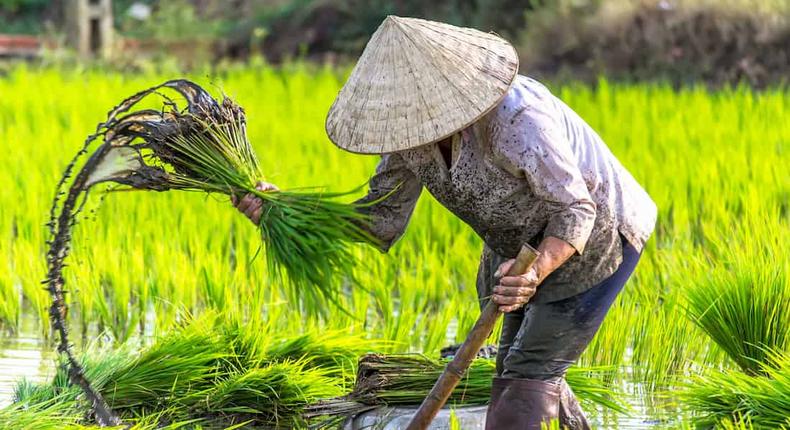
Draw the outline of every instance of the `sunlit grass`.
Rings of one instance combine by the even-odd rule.
[[[233,209],[226,199],[199,194],[126,192],[91,196],[84,220],[76,227],[73,257],[65,273],[76,336],[106,331],[116,340],[157,335],[183,317],[185,309],[196,315],[215,308],[249,319],[261,318],[273,332],[285,334],[332,332],[386,340],[377,351],[436,353],[443,345],[463,339],[478,313],[474,282],[482,244],[473,232],[426,195],[421,199],[405,237],[387,255],[359,246],[352,251],[363,264],[352,271],[360,286],[343,285],[342,305],[348,310],[308,319],[323,303],[306,304],[284,283],[270,283],[265,262],[254,259],[260,243],[256,228]],[[759,93],[741,87],[712,93],[702,88],[673,89],[659,84],[614,84],[602,81],[595,87],[571,84],[553,90],[598,131],[616,155],[653,197],[659,208],[658,226],[632,281],[625,288],[581,362],[585,365],[624,366],[611,379],[636,381],[639,396],[675,387],[679,375],[698,372],[702,366],[731,366],[731,360],[686,316],[685,292],[701,279],[756,279],[754,274],[787,268],[787,258],[756,259],[749,244],[766,242],[767,249],[786,249],[790,238],[790,161],[787,89],[774,89]],[[31,69],[19,65],[0,80],[0,148],[4,148],[0,178],[5,187],[0,196],[0,323],[12,335],[23,314],[37,314],[42,338],[50,334],[46,312],[48,296],[39,283],[45,274],[44,250],[46,214],[56,181],[70,155],[120,97],[178,76],[175,71],[118,74],[99,69]],[[249,136],[269,181],[287,187],[325,186],[332,189],[354,189],[371,175],[377,158],[347,154],[333,147],[323,132],[324,116],[344,80],[338,71],[298,64],[279,69],[257,66],[195,73],[191,78],[208,88],[215,84],[247,110]],[[730,266],[728,250],[742,249],[739,266]]]

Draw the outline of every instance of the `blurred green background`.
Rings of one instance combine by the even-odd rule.
[[[499,33],[514,42],[522,58],[522,71],[534,76],[593,81],[604,73],[609,79],[634,80],[668,80],[679,85],[700,80],[714,86],[744,82],[756,86],[785,82],[790,70],[790,0],[440,0],[427,2],[419,0],[114,0],[112,4],[114,26],[117,31],[113,61],[120,67],[134,67],[145,61],[167,59],[187,68],[208,62],[245,60],[258,54],[275,63],[299,57],[322,62],[349,62],[361,52],[369,36],[387,14],[423,17]],[[0,33],[41,35],[50,47],[63,46],[63,16],[70,0],[0,0]]]

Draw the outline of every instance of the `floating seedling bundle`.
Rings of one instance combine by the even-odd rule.
[[[219,102],[201,87],[187,80],[172,80],[140,92],[124,100],[108,113],[108,118],[100,124],[68,166],[60,181],[50,214],[47,286],[54,301],[49,311],[53,326],[60,336],[59,351],[67,356],[70,381],[82,387],[93,406],[100,424],[118,423],[98,392],[92,390],[70,348],[66,323],[67,317],[62,271],[70,248],[71,230],[91,188],[98,184],[111,183],[143,190],[165,191],[170,190],[198,191],[236,196],[252,193],[265,201],[259,225],[270,275],[285,279],[292,288],[298,288],[301,296],[316,302],[336,302],[341,279],[348,276],[355,262],[348,242],[375,242],[363,227],[366,220],[356,205],[339,202],[338,198],[348,193],[327,193],[317,190],[263,192],[256,189],[256,183],[263,178],[259,163],[246,134],[246,117],[243,109],[226,96]],[[162,109],[138,109],[142,101],[158,96]],[[187,104],[182,107],[165,92],[179,94]]]

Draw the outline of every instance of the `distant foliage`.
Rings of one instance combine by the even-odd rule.
[[[258,12],[253,18],[258,26],[266,27],[268,36],[264,48],[264,54],[275,59],[296,54],[318,54],[330,52],[355,56],[361,52],[369,38],[386,16],[391,14],[437,20],[457,25],[475,27],[485,31],[495,31],[511,36],[517,35],[524,23],[524,10],[530,7],[532,0],[445,0],[428,2],[417,0],[326,0],[322,1],[300,0],[283,1],[279,9],[267,4],[260,4],[255,8]]]
[[[273,2],[246,1],[248,13],[236,20],[232,31],[226,33],[227,42],[222,49],[234,55],[244,55],[259,49],[271,60],[276,61],[295,56],[319,57],[337,55],[353,60],[362,50],[370,36],[385,17],[390,14],[420,17],[496,32],[514,42],[522,58],[522,72],[535,75],[555,75],[562,72],[573,78],[597,79],[601,74],[627,80],[668,80],[677,84],[702,81],[717,85],[744,82],[757,86],[786,81],[790,67],[790,2],[779,0],[754,1],[738,0],[480,0],[473,1],[447,0],[431,2],[412,0],[286,0]],[[264,29],[266,35],[262,46],[253,46],[251,35],[255,29]]]
[[[545,0],[526,15],[526,27],[520,37],[520,52],[525,68],[534,73],[552,74],[562,70],[576,77],[593,79],[602,74],[613,77],[632,79],[667,79],[677,83],[705,81],[716,85],[745,82],[759,87],[774,82],[786,82],[790,65],[790,2],[730,0],[726,1],[691,0]]]
[[[216,37],[218,24],[213,20],[208,20],[199,16],[194,8],[187,0],[169,0],[158,5],[150,20],[138,25],[129,27],[128,31],[139,37],[147,37],[167,41],[189,39],[202,39]]]
[[[31,9],[40,8],[47,5],[48,1],[46,0],[0,0],[0,11],[9,12],[14,12],[21,11],[27,9]]]
[[[203,14],[229,23],[222,33],[221,55],[243,56],[258,51],[274,62],[299,55],[318,58],[339,56],[352,60],[361,52],[370,36],[388,14],[419,17],[496,32],[514,42],[522,57],[522,73],[552,75],[563,72],[574,78],[597,79],[601,74],[627,80],[668,80],[678,84],[704,80],[715,85],[744,82],[757,86],[786,81],[790,67],[790,2],[783,0],[483,0],[444,0],[429,2],[414,0],[284,0],[276,1],[238,0],[238,7],[217,9],[211,6],[213,2],[192,0]],[[263,43],[256,43],[256,35],[265,34]]]
[[[430,19],[495,32],[514,42],[520,54],[523,73],[541,77],[561,75],[592,82],[602,75],[620,80],[667,80],[677,85],[703,81],[715,86],[744,82],[757,87],[787,82],[790,70],[790,0],[343,0],[114,0],[115,23],[122,35],[145,41],[148,50],[157,45],[165,62],[177,58],[180,64],[194,65],[225,58],[245,59],[252,55],[264,55],[269,61],[277,63],[298,57],[334,62],[353,62],[361,52],[370,36],[386,16],[392,14]],[[51,27],[58,28],[64,0],[0,0],[0,33],[40,33]],[[127,14],[135,2],[150,6],[151,16],[143,21]]]
[[[44,30],[44,25],[59,15],[58,1],[40,0],[0,0],[0,34],[7,33],[36,33]]]

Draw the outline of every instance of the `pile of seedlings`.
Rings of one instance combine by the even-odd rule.
[[[760,375],[751,375],[738,370],[710,369],[703,374],[692,377],[685,391],[681,392],[680,398],[685,408],[695,413],[693,420],[697,428],[727,428],[740,425],[756,429],[790,429],[790,353],[769,354],[770,362],[760,364]]]
[[[386,355],[366,353],[382,345],[378,342],[338,332],[311,332],[296,336],[282,337],[259,321],[242,321],[234,317],[208,312],[197,318],[190,317],[150,345],[141,349],[132,340],[116,348],[91,348],[80,360],[95,388],[125,423],[140,428],[184,425],[223,428],[237,426],[248,428],[333,428],[351,416],[379,406],[417,406],[442,370],[446,360],[403,354]],[[0,428],[17,428],[24,423],[39,423],[35,428],[58,428],[58,423],[69,423],[76,426],[91,424],[84,413],[88,409],[79,389],[68,384],[68,376],[60,369],[51,382],[44,384],[21,382],[17,387],[14,404],[0,411]],[[567,379],[587,408],[602,407],[623,411],[616,394],[595,376],[599,369],[572,368]],[[476,359],[470,372],[451,398],[451,406],[483,405],[488,402],[494,367],[493,359]]]
[[[255,322],[243,322],[237,319],[209,312],[198,318],[189,318],[149,346],[139,349],[134,342],[128,342],[119,348],[91,348],[80,360],[92,385],[125,424],[158,426],[186,423],[212,428],[224,428],[236,425],[259,428],[301,428],[309,425],[301,415],[305,407],[320,400],[342,395],[349,379],[353,379],[355,362],[359,356],[375,346],[374,342],[345,334],[312,332],[294,337],[281,337]],[[18,416],[0,409],[0,428],[16,428],[25,419],[44,424],[59,421],[86,425],[86,405],[79,389],[68,384],[68,376],[60,369],[49,384],[20,383],[16,390],[15,401],[6,411],[27,410],[29,416]]]
[[[720,267],[708,272],[687,291],[687,309],[690,317],[715,343],[735,365],[724,369],[710,369],[691,378],[681,396],[684,406],[692,413],[695,424],[702,428],[718,426],[749,426],[755,428],[790,428],[790,263],[790,253],[783,248],[766,248],[762,243],[739,252],[744,255],[730,256]]]
[[[173,80],[140,92],[124,100],[109,112],[107,120],[100,123],[68,166],[61,179],[50,213],[47,286],[53,301],[49,312],[53,327],[60,335],[59,351],[65,355],[71,382],[81,387],[92,404],[99,424],[120,424],[97,389],[92,388],[68,342],[67,317],[63,272],[65,260],[70,250],[71,230],[92,186],[104,183],[120,184],[136,189],[157,191],[180,190],[223,194],[238,197],[251,192],[265,202],[259,226],[263,240],[269,272],[302,292],[302,296],[317,302],[336,302],[342,280],[348,278],[355,264],[348,242],[375,242],[364,228],[366,220],[356,205],[341,203],[335,199],[343,195],[306,190],[294,191],[260,192],[255,184],[264,177],[246,133],[246,119],[243,109],[225,96],[220,103],[199,86],[187,80]],[[162,109],[134,109],[150,96],[161,98]],[[186,100],[186,106],[182,108],[165,92],[172,90]]]
[[[448,359],[435,359],[416,354],[367,354],[360,359],[354,388],[348,395],[309,406],[306,416],[313,418],[323,418],[328,422],[340,422],[364,412],[381,407],[416,407],[420,405],[446,367]],[[618,394],[604,381],[613,368],[589,368],[571,367],[566,375],[567,380],[582,404],[589,410],[600,408],[626,414],[628,409]],[[496,372],[495,360],[486,358],[476,358],[446,403],[450,407],[479,406],[489,403],[493,378]]]

